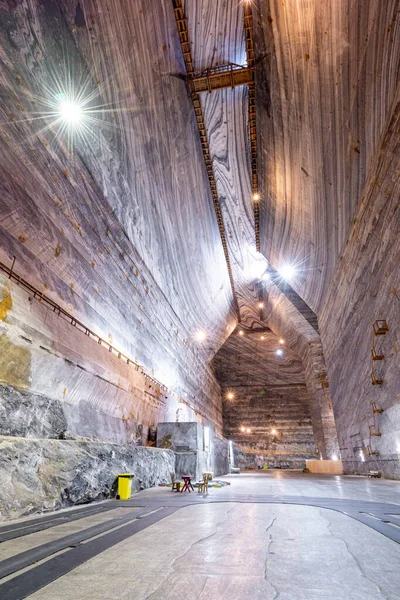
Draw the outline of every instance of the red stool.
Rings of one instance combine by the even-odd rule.
[[[194,491],[194,488],[191,482],[192,477],[190,476],[182,476],[182,478],[184,482],[184,484],[181,490],[181,494],[184,491],[188,491],[189,493],[192,491]]]

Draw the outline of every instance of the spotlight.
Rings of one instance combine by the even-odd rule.
[[[230,391],[227,395],[228,400],[229,399],[233,399],[234,398],[234,394],[231,392]]]
[[[69,100],[63,97],[60,101],[59,106],[59,113],[62,120],[67,124],[71,126],[75,126],[82,120],[83,114],[81,106],[77,102]]]
[[[242,426],[240,429],[241,432],[245,432],[246,430],[246,428]]]
[[[243,330],[239,330],[239,335],[242,336],[244,335],[244,331]]]
[[[259,193],[258,192],[254,192],[252,197],[254,202],[258,202],[259,201],[261,197]]]
[[[202,342],[205,341],[207,336],[205,332],[201,330],[200,330],[196,332],[195,337],[198,342]]]
[[[281,349],[277,349],[275,352],[277,356],[282,356],[283,354],[283,350]]]
[[[246,431],[247,433],[251,433],[251,429],[249,428],[247,428]]]
[[[264,306],[264,303],[263,302],[259,302],[258,305],[258,306],[261,310]]]
[[[276,429],[272,429],[271,432],[271,434],[275,435],[277,433]]]
[[[294,276],[296,272],[296,270],[294,266],[289,264],[286,264],[282,266],[282,267],[279,271],[280,274],[283,279],[288,280],[292,279]]]
[[[266,339],[264,338],[266,337],[262,335],[260,338],[262,340]]]
[[[279,344],[284,344],[285,343],[284,339],[280,339],[279,342]]]
[[[338,460],[338,456],[335,454],[332,455],[332,460],[335,461],[337,461]]]

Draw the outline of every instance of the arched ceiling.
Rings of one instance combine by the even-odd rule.
[[[246,57],[243,14],[251,10],[254,27],[256,111],[259,177],[261,196],[260,207],[260,250],[275,270],[287,263],[297,266],[297,274],[285,291],[285,286],[261,283],[254,273],[257,258],[254,253],[255,222],[252,207],[250,149],[247,87],[201,92],[201,97],[225,229],[242,326],[250,328],[266,324],[285,337],[300,353],[305,343],[318,339],[317,317],[356,209],[361,199],[369,165],[376,149],[399,79],[399,1],[391,0],[383,4],[377,0],[341,0],[323,3],[315,0],[300,0],[293,2],[245,0],[241,3],[206,0],[200,3],[187,0],[183,3],[191,47],[193,68],[196,73],[230,62],[246,65]],[[257,308],[261,299],[264,309]]]
[[[257,91],[257,110],[263,190],[261,209],[261,250],[276,268],[288,261],[299,265],[299,275],[292,285],[315,312],[319,311],[362,195],[369,167],[376,151],[399,80],[400,40],[399,0],[334,0],[322,2],[317,0],[302,0],[292,1],[270,0],[256,3],[255,31],[257,55],[264,58],[256,71]]]
[[[8,2],[1,3],[1,67],[2,121],[0,144],[2,179],[0,237],[4,257],[16,256],[20,265],[27,265],[34,284],[48,285],[55,295],[101,323],[113,335],[134,332],[135,343],[126,338],[126,345],[153,364],[152,349],[159,343],[184,370],[186,347],[194,355],[212,357],[235,326],[234,304],[193,106],[190,97],[174,11],[176,0],[101,0],[57,0]],[[259,281],[267,259],[275,269],[285,262],[300,263],[299,275],[291,285],[312,311],[318,313],[347,234],[398,81],[399,63],[399,0],[269,1],[251,1],[254,29],[257,136],[260,191],[260,256],[255,253],[255,223],[253,211],[247,86],[200,94],[240,318],[245,329],[268,326],[300,354],[305,344],[319,337],[291,297],[273,284]],[[112,111],[102,116],[109,126],[100,130],[71,158],[63,144],[54,144],[54,131],[41,132],[35,121],[25,120],[37,110],[39,97],[54,84],[54,77],[72,76],[76,82],[89,76],[89,90],[98,87],[99,100]],[[237,0],[187,0],[183,3],[195,72],[230,62],[246,65],[243,4]],[[193,332],[200,327],[209,333],[208,343],[200,351],[193,345]],[[139,337],[143,324],[151,331],[151,344]],[[166,299],[169,314],[160,317]],[[140,284],[129,273],[141,272]]]

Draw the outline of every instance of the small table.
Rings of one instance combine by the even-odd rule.
[[[192,491],[194,491],[194,488],[191,482],[192,477],[190,476],[182,476],[184,483],[181,490],[181,494],[184,491],[188,491],[189,493]]]

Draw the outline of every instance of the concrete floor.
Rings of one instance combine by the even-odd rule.
[[[224,497],[241,495],[262,496],[291,496],[325,498],[336,498],[383,502],[400,504],[400,481],[381,479],[374,479],[358,476],[304,474],[300,471],[271,470],[265,471],[244,472],[239,475],[229,475],[217,478],[231,482],[231,486],[222,488]],[[165,488],[158,487],[140,492],[136,497],[144,498],[153,500],[165,494]]]
[[[216,504],[201,504],[179,508],[177,512],[94,557],[29,597],[35,600],[79,600],[109,598],[136,600],[174,600],[179,598],[221,600],[251,599],[278,600],[400,600],[400,545],[361,523],[335,511],[307,506],[223,502]],[[400,482],[352,477],[328,477],[276,471],[267,473],[249,473],[221,478],[231,481],[231,486],[209,491],[224,500],[234,495],[299,495],[319,497],[343,498],[400,503]],[[46,538],[66,525],[11,541],[16,553],[29,547],[29,537],[34,544],[46,542]],[[164,487],[141,492],[133,497],[142,501],[171,497],[187,499],[189,495],[176,495]],[[107,516],[101,515],[73,523],[74,527],[83,527]],[[129,509],[117,508],[118,513]]]

